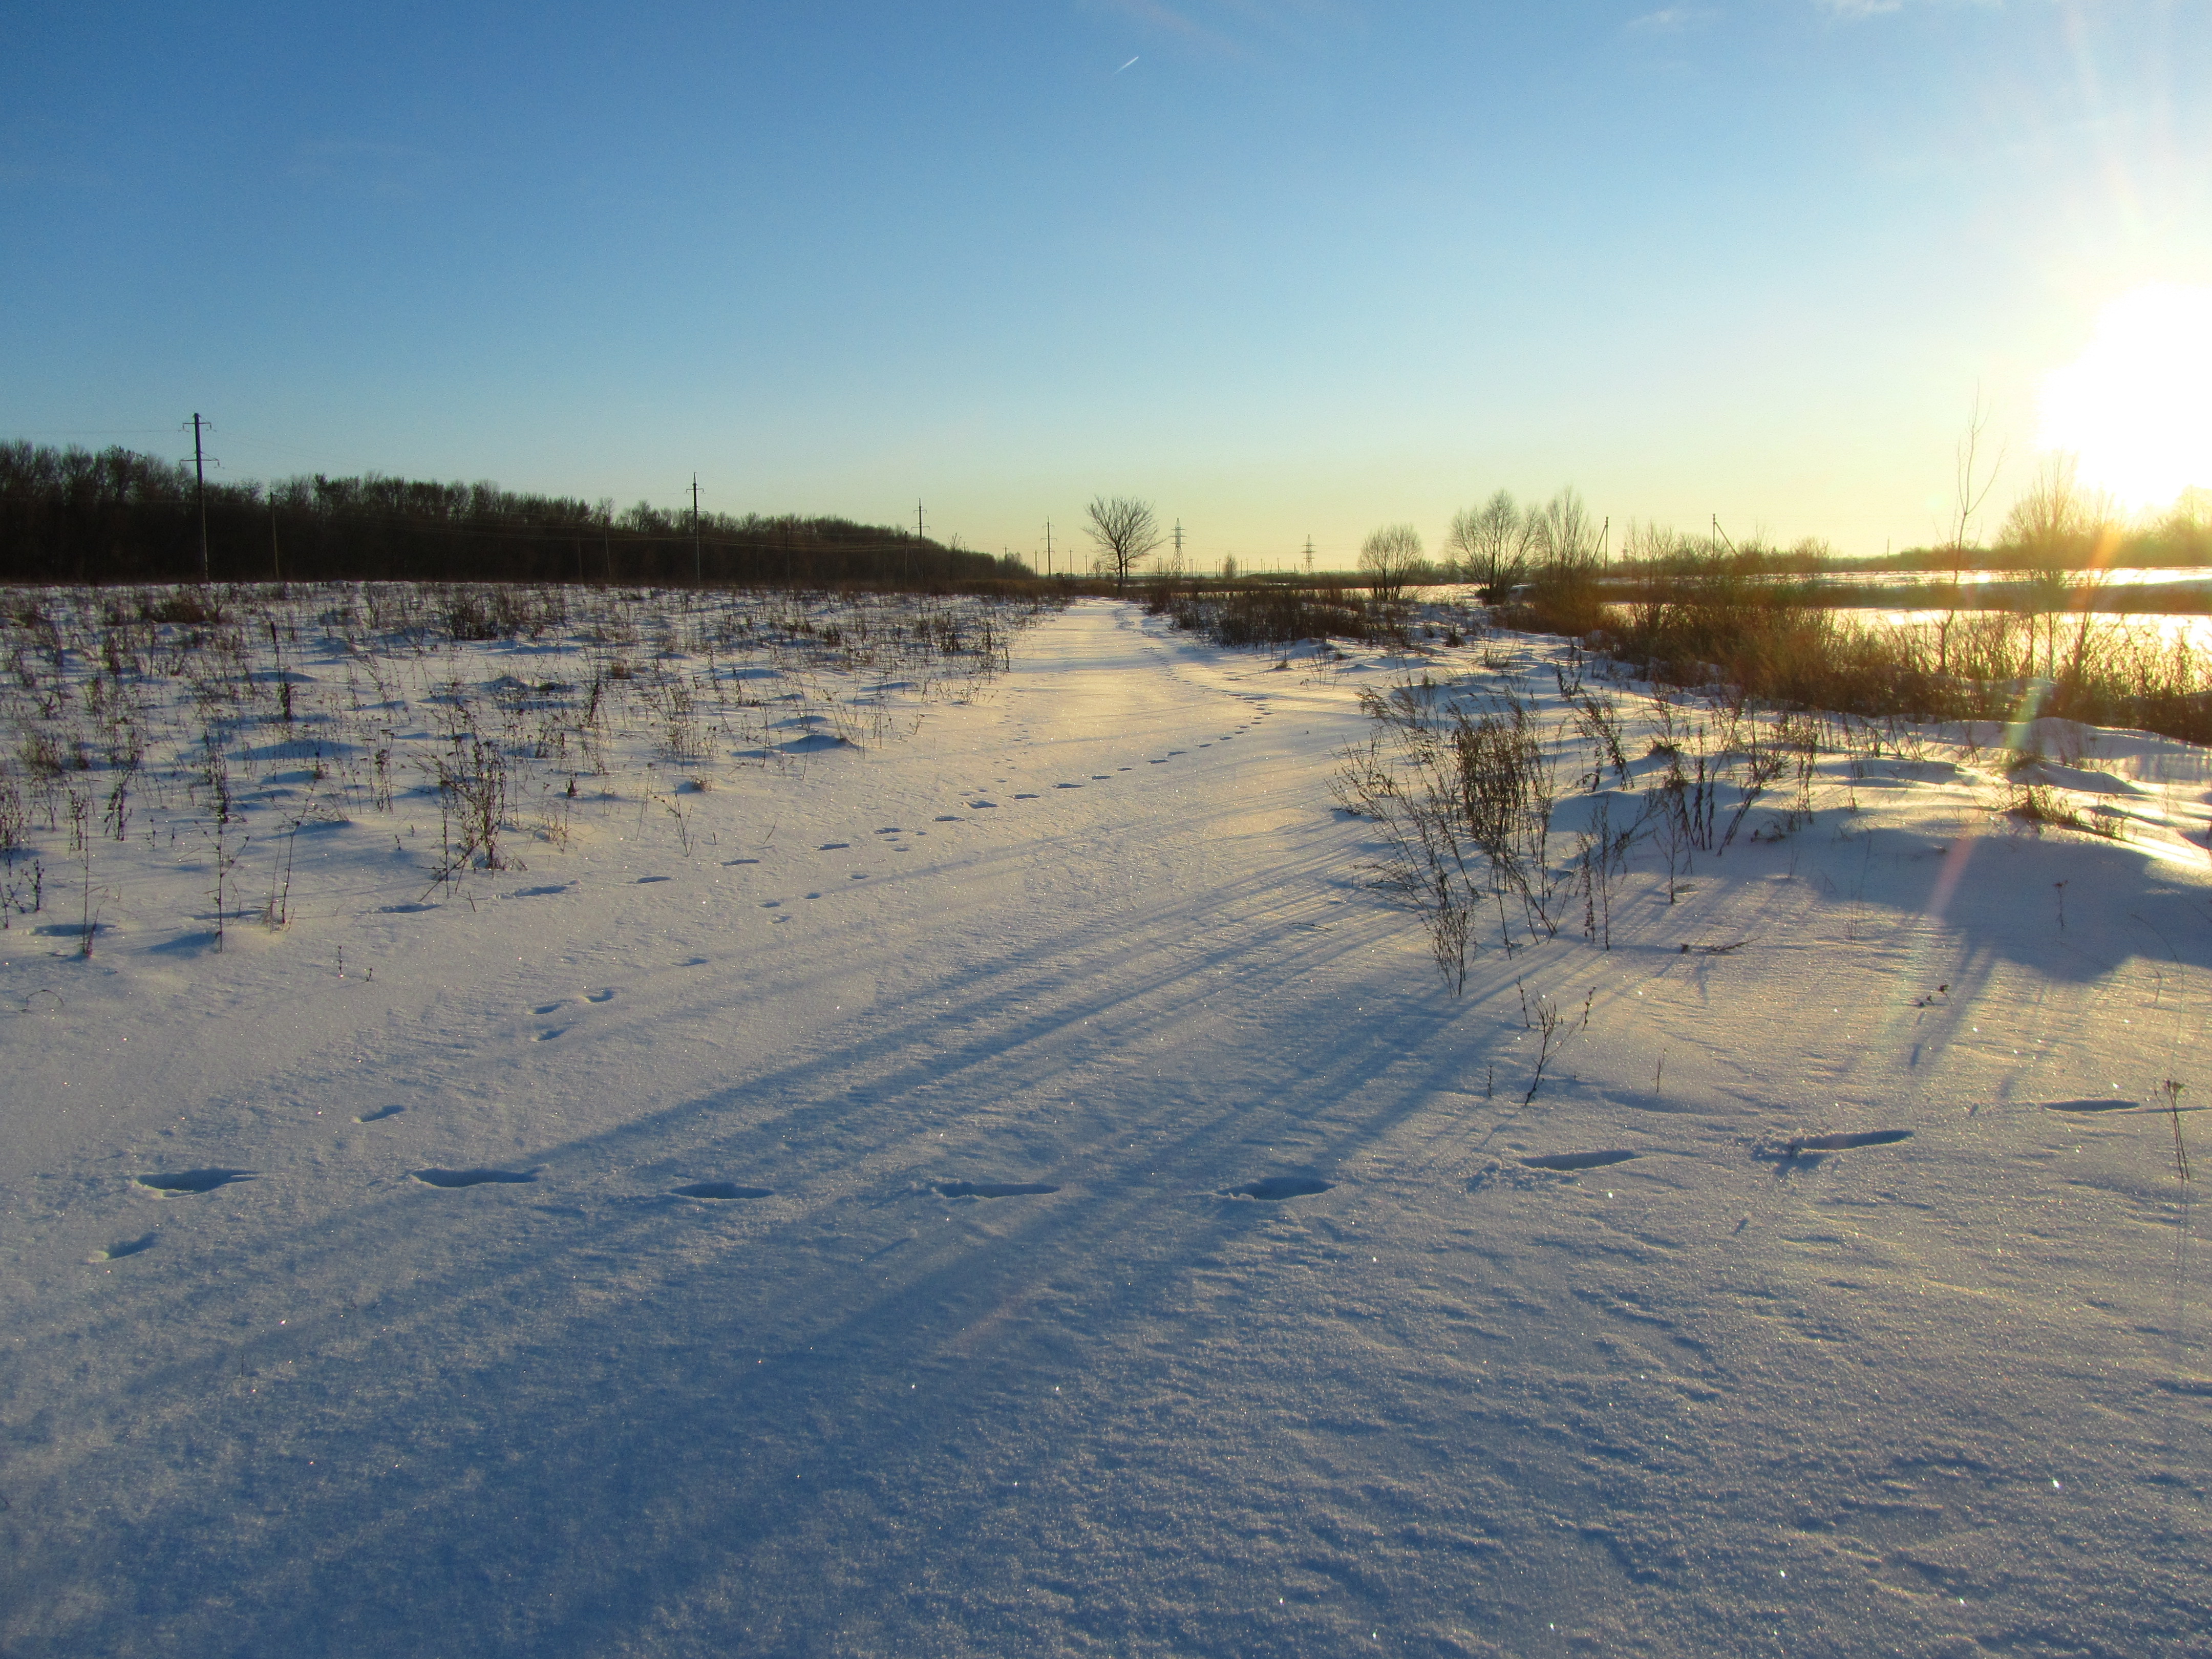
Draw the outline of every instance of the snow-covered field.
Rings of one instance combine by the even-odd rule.
[[[2209,1289],[2174,1137],[2212,1170],[2197,1036],[2212,1001],[2212,782],[2203,750],[2130,734],[2039,728],[2046,758],[2016,780],[1999,732],[1830,732],[1808,796],[1761,804],[1723,854],[1692,848],[1674,903],[1652,841],[1631,849],[1603,949],[1573,909],[1554,939],[1478,929],[1463,996],[1445,987],[1419,922],[1373,885],[1380,830],[1333,804],[1342,756],[1370,735],[1356,693],[1428,678],[1431,700],[1512,689],[1559,760],[1565,826],[1586,760],[1564,721],[1553,643],[1505,635],[1318,659],[1223,652],[1105,600],[1024,620],[981,607],[639,597],[475,641],[324,592],[254,602],[277,631],[131,623],[108,663],[94,602],[64,594],[9,624],[10,839],[0,967],[0,1652],[12,1655],[2190,1654],[2211,1632]],[[1592,679],[1622,719],[1636,799],[1659,725],[1711,746],[1722,717]],[[2007,816],[2022,780],[2116,839]]]

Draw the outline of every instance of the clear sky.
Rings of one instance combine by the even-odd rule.
[[[1004,3],[40,5],[14,0],[0,79],[0,435],[190,453],[175,422],[206,413],[227,477],[373,470],[673,505],[696,471],[709,507],[910,522],[921,496],[933,534],[1028,555],[1100,491],[1149,496],[1203,559],[1285,560],[1307,538],[1340,560],[1378,522],[1411,520],[1435,546],[1452,511],[1502,486],[1526,497],[1573,482],[1597,514],[1880,550],[1939,537],[1951,509],[1954,447],[1978,394],[2009,459],[1994,504],[2027,480],[2045,380],[2090,349],[2100,312],[2149,285],[2212,285],[2212,6],[2203,0],[1732,0],[1709,5],[1352,3],[1350,0],[1004,0]]]

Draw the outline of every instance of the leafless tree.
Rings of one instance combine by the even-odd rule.
[[[1445,545],[1456,555],[1461,571],[1467,579],[1480,585],[1490,599],[1498,600],[1524,577],[1532,540],[1532,521],[1520,511],[1510,492],[1501,489],[1480,507],[1462,508],[1453,519]]]
[[[1578,569],[1595,564],[1599,552],[1598,532],[1589,524],[1589,513],[1577,491],[1565,485],[1542,508],[1529,508],[1528,534],[1533,552],[1540,562],[1557,569]]]
[[[1960,586],[1968,560],[1969,538],[1973,520],[1993,488],[2006,456],[2002,445],[1984,472],[1980,459],[1984,431],[1989,419],[1978,386],[1965,431],[1954,450],[1954,512],[1948,546],[1950,581],[1945,617],[1937,625],[1938,673],[1950,671],[1950,638],[1959,607]]]
[[[1388,601],[1396,599],[1408,583],[1420,574],[1423,568],[1422,544],[1419,532],[1410,523],[1381,526],[1364,539],[1357,564],[1376,598]]]
[[[1098,568],[1113,574],[1117,588],[1125,587],[1133,568],[1159,545],[1163,539],[1152,504],[1133,497],[1095,497],[1087,507],[1085,532],[1097,546]]]

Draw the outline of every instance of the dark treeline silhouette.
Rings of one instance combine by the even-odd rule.
[[[369,475],[354,477],[297,477],[270,483],[209,483],[204,490],[210,577],[216,581],[394,580],[689,584],[696,574],[711,584],[827,586],[847,582],[928,586],[1030,576],[1024,564],[843,519],[700,514],[696,549],[689,511],[664,512],[644,502],[618,514],[609,504],[505,491],[490,483],[439,483]],[[197,581],[200,576],[200,511],[193,467],[116,447],[99,452],[0,442],[0,581],[90,583]]]

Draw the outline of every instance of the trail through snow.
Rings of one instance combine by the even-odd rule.
[[[1330,804],[1339,753],[1365,735],[1351,688],[1424,669],[1482,678],[1474,653],[1291,664],[1194,643],[1127,605],[1085,601],[1024,634],[997,688],[889,743],[822,746],[693,797],[689,842],[637,813],[580,818],[569,847],[428,903],[375,823],[331,828],[289,929],[234,928],[222,953],[142,905],[80,960],[68,938],[3,934],[0,1651],[14,1655],[1435,1654],[2184,1654],[2212,1631],[2205,1272],[2186,1235],[2162,1080],[2212,1097],[2197,1062],[2212,963],[2202,757],[2122,733],[2043,780],[2129,802],[2133,841],[2035,832],[1989,811],[1998,785],[1963,761],[1835,759],[1809,826],[1698,861],[1675,905],[1639,850],[1605,951],[1577,936],[1483,947],[1455,999],[1413,922],[1368,884],[1373,828]],[[1582,1022],[1532,1097],[1526,996]],[[1491,646],[1545,685],[1551,645]]]

